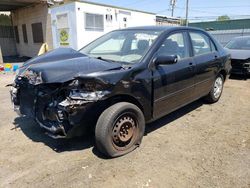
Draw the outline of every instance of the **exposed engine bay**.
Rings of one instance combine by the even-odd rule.
[[[48,135],[54,138],[61,138],[70,137],[72,132],[85,121],[88,121],[89,114],[87,115],[86,109],[93,108],[92,112],[95,112],[93,103],[95,103],[100,100],[104,100],[110,93],[109,89],[110,85],[103,83],[99,80],[94,80],[83,83],[81,79],[77,79],[64,83],[54,83],[44,84],[40,82],[40,78],[33,78],[20,76],[16,78],[15,84],[12,85],[11,96],[13,102],[16,110],[22,115],[28,116],[34,118],[40,126],[48,131]],[[40,85],[35,85],[38,79]]]

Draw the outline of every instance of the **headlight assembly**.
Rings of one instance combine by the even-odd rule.
[[[94,91],[99,91],[108,89],[109,85],[102,84],[97,81],[93,80],[92,81],[84,80],[82,80],[76,79],[71,82],[70,82],[68,86],[72,89],[77,89],[82,90],[80,89],[91,92]]]
[[[37,85],[43,83],[42,77],[42,73],[41,72],[37,73],[31,70],[28,70],[28,69],[23,73],[23,77],[27,78],[29,83],[33,85]]]
[[[76,79],[69,83],[69,87],[68,89],[70,90],[69,97],[70,98],[74,100],[94,101],[100,100],[102,98],[111,93],[109,87],[110,85],[104,83],[100,83],[100,81],[93,79],[85,79],[87,80],[81,79]]]
[[[95,101],[96,101],[102,98],[106,95],[110,93],[109,91],[94,91],[92,92],[86,91],[72,90],[70,93],[69,97],[72,99],[77,100]]]

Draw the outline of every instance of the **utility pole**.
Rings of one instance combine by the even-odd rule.
[[[186,26],[188,26],[188,18],[189,4],[189,0],[186,0]]]
[[[174,13],[174,10],[176,3],[177,0],[170,0],[171,13],[171,17],[173,17]]]

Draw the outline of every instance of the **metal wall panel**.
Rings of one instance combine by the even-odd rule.
[[[212,34],[216,40],[222,44],[224,46],[232,39],[236,37],[245,36],[250,36],[250,29],[238,29],[236,30],[224,30],[210,31],[210,34]]]

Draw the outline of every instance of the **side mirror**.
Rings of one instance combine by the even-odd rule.
[[[158,56],[154,59],[154,63],[157,67],[157,65],[164,65],[173,64],[177,63],[178,59],[178,58],[175,54],[174,56],[160,55],[162,56]]]

